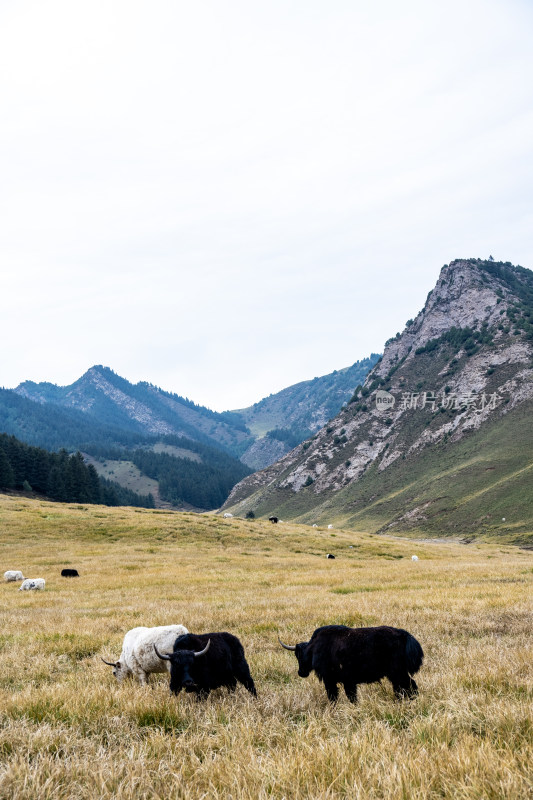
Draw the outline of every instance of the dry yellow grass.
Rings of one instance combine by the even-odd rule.
[[[532,592],[533,553],[505,546],[424,543],[352,533],[167,512],[51,504],[0,495],[0,537],[3,570],[21,568],[26,577],[45,577],[45,592],[20,593],[16,584],[1,584],[0,671],[0,797],[39,800],[222,798],[263,800],[267,798],[460,798],[532,798],[533,726]],[[156,625],[171,622],[184,623],[191,631],[230,630],[242,640],[259,695],[255,702],[241,686],[233,696],[220,689],[201,704],[190,696],[170,697],[166,676],[154,676],[148,689],[131,682],[118,686],[99,656],[118,656],[124,631],[139,624]],[[316,626],[333,622],[355,625],[389,624],[409,629],[422,643],[427,658],[417,678],[421,692],[416,700],[397,703],[387,682],[361,687],[359,705],[351,706],[344,697],[332,708],[316,678],[298,679],[295,658],[277,645],[277,633],[290,642],[307,639]],[[62,566],[78,567],[80,579],[61,579]],[[336,560],[325,560],[326,552],[336,553]]]

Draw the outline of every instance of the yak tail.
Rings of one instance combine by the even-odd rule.
[[[405,645],[405,655],[407,671],[411,675],[416,674],[422,665],[424,654],[421,646],[415,637],[408,633]]]

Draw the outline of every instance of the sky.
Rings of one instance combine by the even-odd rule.
[[[69,385],[94,364],[104,364],[132,382],[147,381],[219,411],[243,408],[292,384],[340,369],[377,351],[421,309],[443,265],[458,257],[489,257],[533,268],[533,4],[528,0],[369,1],[365,0],[152,0],[0,1],[0,385],[11,389],[26,379]]]

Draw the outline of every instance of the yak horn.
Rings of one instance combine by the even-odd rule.
[[[210,646],[210,639],[209,639],[205,648],[202,650],[198,652],[194,652],[194,657],[196,658],[201,656],[205,654],[208,650]]]
[[[282,647],[290,651],[294,651],[296,650],[296,646],[291,646],[284,644],[281,640],[279,636],[278,635],[278,640]]]
[[[111,662],[107,661],[101,657],[101,660],[107,665],[115,667],[116,666],[116,662]]]
[[[159,652],[155,644],[153,646],[158,657],[163,660],[171,660],[171,657],[168,655],[159,653]]]

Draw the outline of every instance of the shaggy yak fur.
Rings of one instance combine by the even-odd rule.
[[[256,696],[256,690],[245,656],[243,647],[238,638],[228,632],[216,632],[196,635],[189,633],[179,637],[175,640],[173,654],[164,654],[156,651],[159,656],[170,661],[170,691],[177,695],[183,687],[187,693],[194,692],[199,697],[207,697],[210,691],[222,687],[226,687],[233,692],[240,681],[251,694]]]
[[[313,671],[324,684],[329,701],[336,702],[338,695],[337,684],[341,683],[350,702],[357,702],[357,684],[378,682],[385,677],[390,680],[397,698],[411,697],[419,691],[417,685],[412,677],[421,667],[424,655],[419,642],[407,631],[387,626],[360,628],[352,628],[341,625],[327,625],[315,630],[309,642],[303,642],[289,648],[280,641],[285,648],[294,650],[299,665],[298,674],[304,679]]]

